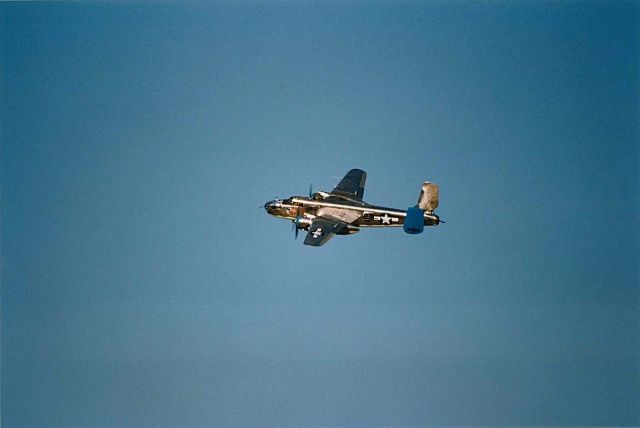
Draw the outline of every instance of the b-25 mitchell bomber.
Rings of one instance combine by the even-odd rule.
[[[355,233],[364,227],[402,227],[406,233],[413,234],[423,233],[424,226],[435,226],[442,222],[434,212],[439,203],[439,189],[437,185],[429,182],[423,183],[417,205],[405,210],[407,211],[371,205],[362,200],[366,178],[366,172],[358,169],[351,169],[330,193],[320,191],[313,194],[310,188],[309,197],[295,196],[283,200],[277,199],[267,202],[264,207],[268,214],[281,218],[293,220],[296,238],[300,229],[308,231],[303,244],[313,246],[321,246],[335,235],[347,235]]]

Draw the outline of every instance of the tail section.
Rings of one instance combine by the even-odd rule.
[[[406,233],[413,234],[418,234],[423,232],[425,224],[430,225],[437,225],[440,219],[432,212],[438,207],[439,201],[439,188],[435,183],[425,182],[422,186],[420,195],[416,206],[407,208],[407,214],[404,221],[403,228]]]
[[[428,213],[432,213],[438,206],[439,202],[439,189],[438,185],[429,182],[425,182],[422,186],[420,195],[416,207]]]

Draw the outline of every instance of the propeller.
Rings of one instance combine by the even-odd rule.
[[[297,239],[299,232],[299,227],[300,221],[303,217],[301,214],[301,208],[298,208],[297,212],[296,217],[293,221],[292,219],[293,225],[295,238],[297,241]],[[312,181],[309,186],[309,198],[311,198],[313,193],[313,186]]]
[[[296,216],[295,220],[293,220],[293,224],[294,230],[295,239],[297,240],[298,235],[299,231],[299,221],[301,218],[301,217],[299,213],[300,210],[298,210],[298,214]]]

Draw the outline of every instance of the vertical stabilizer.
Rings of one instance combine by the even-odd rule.
[[[432,212],[438,207],[439,199],[439,189],[438,185],[429,182],[425,182],[422,186],[420,195],[418,201],[417,207],[423,210],[428,213]]]

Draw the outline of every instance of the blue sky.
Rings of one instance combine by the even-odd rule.
[[[454,2],[5,3],[1,5],[2,353],[2,423],[13,427],[210,426],[639,425],[640,405],[638,130],[638,4],[633,2]],[[261,207],[268,199],[306,193],[309,185],[329,191],[351,167],[368,171],[365,201],[403,209],[416,203],[421,183],[427,179],[441,185],[440,216],[448,222],[414,237],[394,230],[366,230],[315,249],[294,241],[290,223],[269,217]]]

